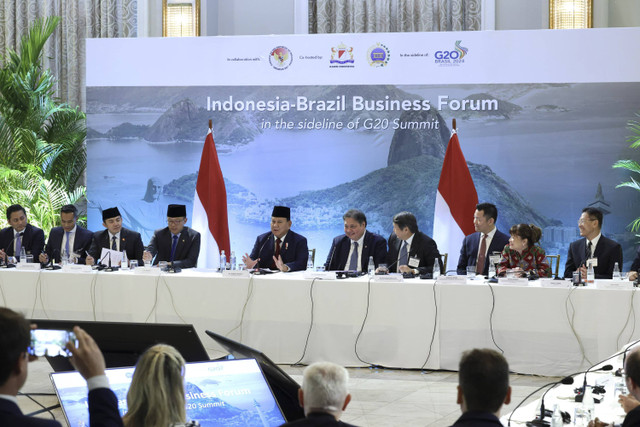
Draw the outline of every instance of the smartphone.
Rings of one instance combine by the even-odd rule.
[[[30,345],[28,349],[28,354],[35,356],[60,356],[67,357],[71,355],[66,348],[66,344],[71,341],[77,345],[77,341],[75,335],[72,331],[66,330],[40,329],[31,330],[31,336]]]

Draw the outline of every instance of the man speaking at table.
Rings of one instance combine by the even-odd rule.
[[[275,206],[272,211],[271,226],[271,231],[258,236],[250,255],[246,254],[242,257],[247,269],[258,268],[269,268],[273,270],[277,269],[283,272],[306,270],[309,255],[307,241],[305,237],[290,230],[292,225],[289,207],[281,206]]]
[[[382,263],[386,263],[387,253],[387,244],[385,239],[379,235],[366,230],[367,223],[365,214],[361,211],[356,209],[350,209],[343,216],[345,234],[334,238],[325,264],[325,270],[342,270],[362,272],[367,271],[368,265],[369,257],[373,257],[374,263],[376,268]]]
[[[86,265],[93,265],[97,259],[102,263],[108,263],[108,261],[100,260],[101,250],[103,248],[109,249],[120,252],[125,251],[126,255],[129,260],[138,260],[139,265],[143,263],[143,255],[144,247],[139,233],[129,230],[122,226],[122,218],[117,207],[112,207],[102,211],[103,225],[106,229],[94,233],[92,245],[86,260]]]
[[[457,268],[457,274],[462,275],[466,275],[466,270],[467,266],[476,266],[476,273],[479,275],[486,275],[489,267],[490,257],[494,252],[500,254],[509,241],[509,236],[497,230],[495,224],[497,220],[498,212],[496,206],[490,203],[481,203],[476,206],[474,214],[474,227],[476,232],[469,235],[464,238],[460,252]]]
[[[622,269],[623,258],[622,249],[620,244],[602,235],[601,231],[603,220],[603,215],[601,211],[594,208],[588,207],[583,209],[580,217],[578,223],[580,234],[583,238],[571,243],[569,247],[567,259],[565,266],[564,277],[569,278],[573,277],[573,272],[577,270],[581,272],[583,278],[587,278],[587,266],[589,262],[593,263],[595,276],[596,279],[611,279],[615,263],[618,263],[619,268]]]
[[[435,260],[438,260],[440,271],[442,271],[443,267],[439,252],[435,241],[425,234],[419,231],[416,218],[411,212],[402,212],[395,215],[393,219],[393,232],[388,240],[389,254],[387,262],[390,271],[395,272],[421,274],[432,273]]]
[[[90,231],[77,225],[78,211],[74,205],[69,204],[63,206],[60,211],[61,227],[55,227],[51,229],[44,252],[40,254],[39,260],[42,264],[46,264],[51,260],[59,264],[64,253],[69,258],[76,256],[78,264],[84,264],[86,260],[86,254],[91,246],[94,234]]]
[[[161,261],[171,262],[174,267],[185,268],[197,267],[197,261],[200,250],[201,238],[200,233],[185,226],[187,220],[186,205],[170,204],[167,209],[167,220],[168,226],[162,229],[156,230],[143,256],[145,261],[150,261],[155,256],[154,265]]]
[[[27,261],[19,259],[21,250],[25,249],[26,255],[33,255],[34,260],[38,260],[39,256],[43,249],[45,240],[43,230],[28,223],[26,211],[20,204],[15,204],[8,207],[6,211],[7,220],[10,226],[5,228],[0,231],[0,257],[6,262],[7,256],[15,256],[20,261]]]

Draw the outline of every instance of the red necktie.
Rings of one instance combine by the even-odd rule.
[[[483,234],[483,235],[480,247],[478,254],[476,266],[476,274],[481,275],[483,275],[486,256],[486,242],[487,234]]]
[[[277,237],[275,250],[274,255],[274,257],[277,259],[279,257],[281,248],[281,239]],[[272,269],[276,269],[277,267],[275,263],[275,261],[273,261],[270,268]]]

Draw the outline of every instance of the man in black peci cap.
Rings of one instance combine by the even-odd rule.
[[[308,256],[308,247],[306,238],[290,230],[292,223],[290,219],[290,208],[282,206],[275,206],[272,213],[271,224],[271,231],[258,236],[254,245],[251,255],[245,254],[242,259],[247,268],[265,268],[278,269],[284,272],[305,270],[307,266]]]
[[[196,267],[200,249],[201,239],[200,233],[184,225],[187,223],[186,205],[169,204],[167,211],[167,227],[155,231],[150,243],[143,256],[144,260],[149,261],[155,256],[154,265],[161,261],[173,262],[173,266],[183,268],[187,268]]]
[[[93,265],[96,261],[100,261],[100,257],[102,248],[114,250],[119,252],[126,251],[127,258],[130,260],[137,260],[139,264],[143,264],[143,255],[144,247],[141,239],[141,235],[137,232],[124,228],[122,224],[122,218],[117,207],[112,207],[102,211],[103,225],[107,230],[99,231],[94,233],[92,245],[86,260],[86,265]],[[103,264],[107,262],[102,261]]]

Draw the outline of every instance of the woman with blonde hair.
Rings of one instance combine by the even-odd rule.
[[[181,426],[195,427],[200,425],[196,421],[186,422],[184,375],[185,362],[182,356],[173,346],[158,344],[148,349],[138,360],[127,396],[128,411],[123,418],[125,427],[176,427]]]
[[[551,269],[546,257],[545,250],[535,243],[539,242],[542,235],[541,229],[533,224],[518,224],[511,227],[509,243],[505,246],[502,252],[502,256],[497,273],[500,276],[504,276],[508,270],[514,270],[517,276],[525,277],[531,272],[539,277],[551,277]]]

